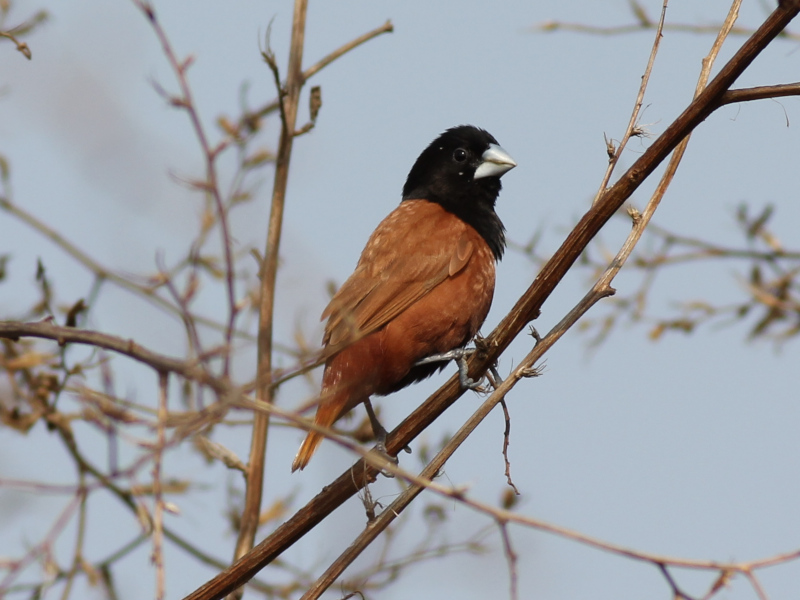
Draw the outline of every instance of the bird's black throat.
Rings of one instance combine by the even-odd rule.
[[[494,208],[501,186],[500,179],[496,177],[489,177],[471,182],[467,189],[457,190],[448,185],[443,194],[429,187],[424,193],[413,193],[402,200],[423,199],[438,204],[475,229],[487,243],[496,261],[501,261],[506,245],[505,228]]]
[[[448,129],[436,139],[420,154],[409,173],[403,189],[403,200],[425,200],[436,203],[475,229],[487,243],[497,261],[502,258],[506,244],[504,227],[495,211],[495,204],[501,189],[500,176],[487,175],[475,178],[477,170],[488,158],[483,155],[498,143],[493,136],[484,130],[468,125]]]

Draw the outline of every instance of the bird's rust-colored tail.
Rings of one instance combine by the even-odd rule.
[[[303,470],[307,465],[323,438],[321,434],[312,431],[308,433],[299,450],[292,464],[292,473],[298,470]]]
[[[347,399],[350,394],[345,389],[335,393],[327,392],[323,385],[323,394],[314,421],[315,425],[326,427],[331,427],[339,417],[352,408]],[[304,469],[316,451],[325,436],[315,431],[309,431],[298,452],[292,464],[292,472]]]

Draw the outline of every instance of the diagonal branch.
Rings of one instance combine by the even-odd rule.
[[[607,187],[613,172],[618,163],[621,156],[637,125],[645,93],[659,48],[665,21],[668,0],[664,0],[655,38],[647,65],[641,81],[634,108],[627,127],[616,149],[612,153],[613,142],[608,139],[607,143],[609,156],[609,164],[594,199],[593,203],[599,199]]]
[[[302,80],[305,82],[318,72],[339,58],[346,53],[374,38],[385,33],[392,33],[394,30],[391,20],[387,20],[384,24],[348,42],[321,59],[315,64],[305,70],[302,74]]]
[[[486,370],[530,322],[538,316],[543,303],[600,229],[680,142],[717,108],[724,94],[761,51],[777,36],[800,11],[800,2],[784,0],[721,70],[708,86],[640,157],[611,189],[605,192],[574,228],[560,248],[545,265],[530,287],[488,338],[486,356],[473,356],[470,372],[471,378]],[[352,473],[365,473],[364,481],[377,472],[360,461],[324,489],[303,508],[232,566],[187,596],[186,600],[216,599],[239,587],[314,527],[364,485],[354,480]],[[407,445],[463,394],[455,375],[394,430],[387,441],[387,450],[394,455]]]

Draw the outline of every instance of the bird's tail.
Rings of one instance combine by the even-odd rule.
[[[298,470],[303,470],[307,465],[323,438],[321,434],[317,432],[311,431],[304,440],[292,464],[292,473]]]
[[[316,426],[331,427],[337,419],[351,408],[347,402],[347,394],[344,390],[326,394],[323,388],[323,398],[318,407],[314,422]],[[304,469],[316,451],[325,436],[315,431],[309,431],[298,452],[292,464],[292,472]],[[344,393],[344,398],[339,397]]]

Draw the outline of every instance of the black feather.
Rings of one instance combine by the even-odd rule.
[[[475,180],[473,175],[482,161],[481,157],[491,144],[497,144],[496,139],[485,130],[469,125],[464,125],[449,129],[432,142],[420,155],[409,173],[403,189],[403,200],[422,199],[437,203],[473,227],[488,244],[496,260],[501,260],[506,244],[504,226],[495,211],[495,204],[502,186],[499,177],[485,177]],[[458,154],[464,160],[457,160],[456,151],[466,151],[466,156]]]

